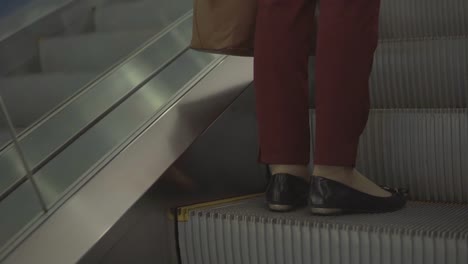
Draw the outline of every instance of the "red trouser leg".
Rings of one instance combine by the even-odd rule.
[[[317,47],[316,67],[316,135],[315,164],[338,166],[354,166],[356,160],[359,138],[367,123],[370,105],[369,98],[369,78],[371,71],[374,54],[378,41],[378,24],[380,4],[380,0],[322,0],[320,6],[319,27]]]
[[[316,165],[354,166],[359,138],[366,124],[369,106],[368,83],[374,53],[377,42],[377,31],[379,7],[379,0],[321,0],[320,9],[316,70],[316,100],[317,112]],[[308,74],[308,53],[312,42],[314,2],[306,0],[258,0],[259,4],[255,50],[255,83],[257,99],[257,113],[261,154],[260,161],[270,164],[307,164],[309,160]]]
[[[305,0],[258,0],[258,11],[255,44],[254,81],[256,92],[257,115],[260,146],[260,161],[269,164],[309,164],[309,145],[310,137],[309,133],[308,74],[308,57],[313,38],[314,9],[315,5],[313,1]]]

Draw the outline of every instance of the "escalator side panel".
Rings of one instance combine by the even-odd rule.
[[[178,158],[193,142],[246,88],[252,81],[252,60],[248,58],[228,58],[190,90],[137,138],[95,175],[72,196],[67,200],[29,237],[5,260],[4,264],[17,263],[75,263],[87,252]],[[66,249],[57,252],[57,248]],[[108,190],[112,185],[112,193]]]

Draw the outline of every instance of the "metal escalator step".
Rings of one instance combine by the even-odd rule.
[[[312,216],[307,209],[285,214],[272,213],[266,209],[263,197],[244,200],[199,208],[187,209],[190,217],[178,222],[179,244],[182,264],[329,264],[464,264],[468,262],[468,205],[463,205],[411,202],[401,211],[387,214],[355,215],[328,217]]]
[[[424,39],[412,41],[389,41],[381,42],[376,54],[376,58],[370,83],[373,108],[451,108],[468,106],[468,65],[467,61],[468,55],[468,36],[459,38],[431,39]]]
[[[159,31],[163,29],[172,23],[184,14],[188,12],[192,9],[193,4],[191,0],[162,0],[156,1],[142,0],[144,1],[128,2],[121,2],[110,5],[101,6],[96,9],[95,16],[95,23],[97,32],[110,31],[126,31],[148,29]]]
[[[16,127],[27,127],[42,116],[53,109],[84,86],[87,82],[92,80],[95,74],[76,73],[72,74],[54,73],[48,74],[32,74],[5,78],[0,78],[0,93],[8,109],[13,122]]]
[[[405,109],[373,110],[370,115],[368,125],[361,138],[357,166],[359,170],[380,184],[408,188],[412,199],[417,200],[440,202],[468,202],[468,109]],[[311,117],[314,124],[313,111]]]
[[[41,65],[43,72],[100,72],[110,67],[121,59],[128,55],[157,33],[151,30],[145,30],[147,31],[96,33],[63,37],[49,38],[41,40],[39,46]]]
[[[468,35],[468,2],[464,0],[383,0],[381,8],[380,25],[380,36],[385,39],[390,38],[396,38],[400,39],[405,38],[431,37]]]

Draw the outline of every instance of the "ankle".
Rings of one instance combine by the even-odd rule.
[[[272,175],[279,174],[287,174],[308,180],[310,180],[310,172],[308,166],[304,165],[286,165],[276,164],[273,164],[269,165]]]
[[[347,184],[351,182],[353,178],[354,174],[354,170],[355,171],[353,167],[335,166],[315,165],[314,168],[313,175],[336,181]]]

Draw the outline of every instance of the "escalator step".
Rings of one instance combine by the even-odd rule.
[[[95,21],[96,31],[100,32],[119,31],[125,31],[149,29],[156,31],[160,31],[172,23],[180,17],[191,10],[193,4],[191,0],[162,0],[154,1],[142,0],[144,1],[127,2],[123,2],[107,5],[97,7],[95,14]]]
[[[262,197],[186,210],[189,217],[183,217],[178,222],[180,252],[182,264],[254,264],[306,264],[377,264],[426,264],[431,263],[464,264],[468,262],[468,205],[462,205],[412,202],[404,209],[398,212],[386,214],[322,217],[312,216],[307,209],[285,214],[272,213],[266,209],[263,197]]]
[[[467,61],[468,55],[468,36],[459,38],[431,39],[424,39],[412,41],[382,41],[377,52],[371,80],[371,95],[374,108],[437,108],[466,107],[468,103],[468,65]]]
[[[367,127],[361,138],[357,165],[358,169],[380,184],[408,188],[412,199],[417,200],[439,202],[468,202],[468,164],[466,160],[468,153],[468,109],[406,109],[372,110]],[[311,116],[314,125],[314,116],[312,111]]]
[[[112,32],[87,34],[63,37],[47,38],[40,41],[39,46],[41,66],[43,72],[100,72],[110,67],[124,57],[155,35],[155,31],[150,30],[145,31],[123,32]]]
[[[431,37],[468,35],[468,1],[464,0],[383,0],[381,8],[380,25],[380,36],[385,39],[390,38],[404,39],[405,38]]]

